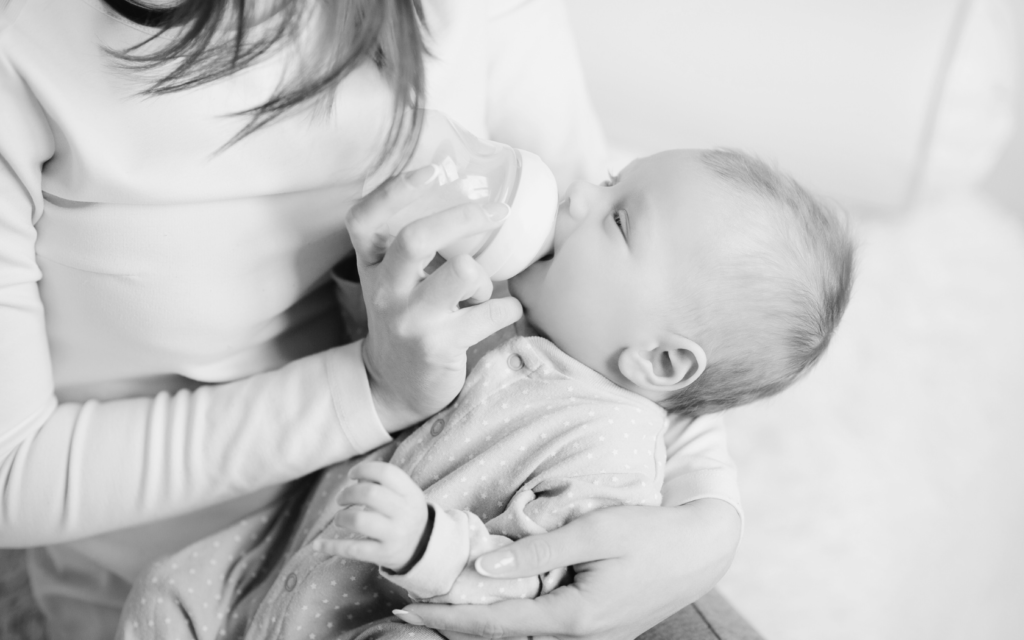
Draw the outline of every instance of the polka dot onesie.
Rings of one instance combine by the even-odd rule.
[[[556,587],[563,573],[513,580],[494,580],[475,573],[471,562],[480,554],[524,536],[552,530],[593,509],[617,505],[660,505],[665,460],[665,412],[657,404],[615,385],[539,337],[515,337],[481,356],[456,401],[405,437],[359,459],[335,465],[296,488],[292,497],[155,564],[136,582],[122,616],[120,636],[127,639],[346,639],[439,637],[432,630],[401,624],[389,613],[413,600],[458,603],[532,597]],[[311,549],[314,539],[346,537],[346,532],[332,524],[338,509],[335,502],[353,465],[368,458],[390,461],[403,469],[422,487],[436,515],[424,557],[405,575],[392,575],[364,563],[334,557]]]

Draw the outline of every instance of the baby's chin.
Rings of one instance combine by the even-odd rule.
[[[525,316],[529,317],[531,308],[539,304],[541,288],[548,269],[550,268],[550,260],[542,260],[534,263],[522,272],[511,278],[508,282],[509,293],[523,304]]]

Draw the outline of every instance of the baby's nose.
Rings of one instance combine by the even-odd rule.
[[[588,209],[587,202],[588,200],[587,195],[588,187],[592,186],[585,182],[581,181],[575,181],[570,186],[566,192],[565,198],[567,202],[566,210],[570,217],[577,220],[581,220],[586,217]]]

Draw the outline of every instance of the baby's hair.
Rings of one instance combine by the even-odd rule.
[[[742,195],[732,219],[721,221],[735,241],[726,244],[719,258],[723,259],[708,274],[714,289],[706,296],[709,302],[690,319],[699,335],[692,336],[705,350],[709,361],[703,374],[690,385],[676,392],[665,405],[673,414],[697,415],[718,411],[773,395],[789,386],[821,358],[848,304],[853,274],[853,245],[843,219],[837,212],[788,177],[757,158],[736,150],[718,149],[702,152],[702,164],[726,186]]]

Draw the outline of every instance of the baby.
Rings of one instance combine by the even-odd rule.
[[[459,603],[537,596],[564,582],[565,571],[527,579],[490,579],[475,570],[473,559],[513,539],[554,529],[593,509],[622,504],[658,505],[664,472],[666,413],[693,417],[777,394],[808,369],[822,354],[846,306],[852,278],[852,245],[839,218],[790,179],[738,151],[668,151],[636,161],[603,185],[572,184],[559,208],[553,252],[510,281],[509,289],[524,305],[526,321],[517,334],[492,337],[455,402],[406,436],[356,461],[339,464],[313,479],[316,485],[279,512],[250,518],[154,565],[134,586],[122,619],[121,637],[368,638],[433,634],[429,629],[404,625],[389,614],[412,600]]]

